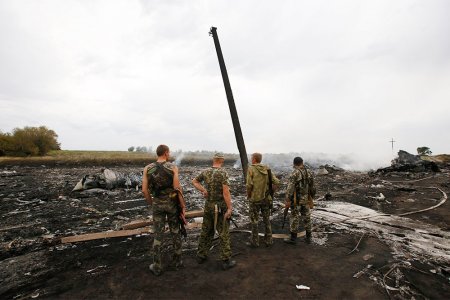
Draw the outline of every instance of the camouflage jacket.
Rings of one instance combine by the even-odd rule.
[[[314,197],[315,193],[314,179],[311,171],[304,166],[300,167],[295,166],[288,180],[288,186],[286,192],[286,198],[293,200],[294,198],[294,191],[297,190],[297,196],[296,194],[298,204],[306,204],[308,201],[308,194]]]
[[[269,167],[265,165],[259,164],[251,164],[248,169],[246,183],[247,191],[250,191],[250,196],[249,200],[252,202],[258,202],[265,199],[273,200],[269,193],[269,182],[268,173]],[[272,172],[272,184],[278,185],[279,181]]]
[[[149,185],[149,190],[155,198],[160,196],[167,195],[174,191],[173,184],[173,175],[174,177],[173,169],[174,165],[172,163],[168,162],[161,163],[163,170],[159,171],[158,170],[159,163],[155,162],[148,165],[147,169],[147,173]]]
[[[229,177],[227,173],[224,169],[220,168],[215,168],[211,167],[203,171],[197,176],[195,178],[198,182],[203,182],[208,193],[208,197],[205,204],[205,209],[212,208],[216,204],[223,208],[226,208],[226,204],[223,195],[223,185],[229,185]]]

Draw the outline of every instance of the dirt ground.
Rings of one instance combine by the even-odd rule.
[[[118,230],[124,224],[136,219],[146,218],[150,213],[141,193],[134,188],[117,188],[111,191],[96,191],[70,192],[83,175],[99,173],[99,167],[39,166],[12,166],[0,168],[0,297],[4,299],[55,298],[59,299],[188,298],[263,298],[350,299],[450,299],[450,243],[447,237],[450,230],[450,205],[448,201],[434,209],[406,216],[413,224],[432,226],[430,239],[436,238],[435,249],[407,253],[402,247],[414,244],[408,234],[398,233],[395,229],[414,232],[422,230],[397,225],[389,229],[398,240],[391,239],[390,233],[372,229],[366,230],[358,224],[324,218],[324,213],[335,203],[345,203],[390,215],[397,215],[437,205],[450,190],[449,167],[443,166],[441,173],[406,173],[370,174],[329,169],[329,174],[316,177],[319,199],[313,213],[313,243],[309,245],[300,240],[296,246],[287,245],[277,238],[271,248],[250,249],[245,246],[250,234],[237,231],[232,234],[232,247],[237,266],[229,271],[222,271],[217,261],[219,245],[214,247],[207,263],[199,265],[194,261],[199,229],[192,229],[183,245],[184,269],[175,271],[166,266],[163,276],[155,277],[150,272],[152,234],[147,234],[67,244],[58,243],[61,237],[108,230]],[[227,167],[231,180],[231,187],[239,230],[248,229],[248,214],[240,170]],[[203,200],[190,184],[190,180],[200,171],[200,167],[182,165],[180,176],[189,210],[201,208]],[[287,229],[282,230],[282,203],[288,172],[284,170],[276,173],[284,183],[276,195],[272,220],[274,233],[287,233]],[[142,166],[113,166],[108,168],[124,173],[141,172]],[[170,238],[163,244],[166,255],[164,262],[169,263]],[[443,251],[444,255],[427,255],[427,251]],[[295,285],[305,285],[311,290],[297,290]]]

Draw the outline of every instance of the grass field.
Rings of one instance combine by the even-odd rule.
[[[428,156],[421,156],[421,159],[425,160],[432,161],[439,163],[450,163],[450,155],[448,154],[438,154],[440,155]]]
[[[121,164],[144,165],[156,160],[156,155],[152,153],[142,152],[116,151],[95,151],[73,150],[58,150],[49,152],[47,156],[29,157],[0,157],[0,166],[21,165],[84,165],[102,165]],[[211,162],[212,156],[201,153],[192,152],[183,155],[182,164],[206,164]],[[225,163],[234,163],[238,157],[236,154],[225,155]],[[175,161],[176,157],[171,158]]]

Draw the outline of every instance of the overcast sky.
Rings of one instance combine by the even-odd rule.
[[[390,138],[397,141],[393,147],[413,152],[419,146],[429,146],[434,153],[450,153],[450,1],[392,1],[259,1],[36,1],[1,0],[0,5],[0,129],[6,133],[16,127],[45,125],[57,132],[63,149],[124,150],[133,145],[154,146],[166,142],[172,149],[195,150],[200,149],[238,152],[213,41],[208,32],[211,25],[217,28],[248,152],[300,152],[349,153],[371,160],[391,158]]]

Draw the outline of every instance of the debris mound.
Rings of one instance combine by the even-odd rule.
[[[398,153],[398,157],[391,162],[391,166],[385,168],[381,168],[376,171],[376,173],[402,172],[411,172],[415,173],[422,172],[440,172],[440,169],[436,163],[432,161],[424,160],[419,155],[415,155],[411,154],[401,149]]]

